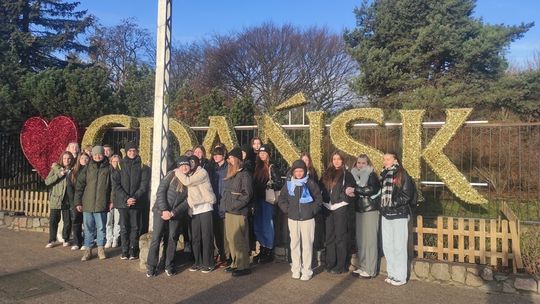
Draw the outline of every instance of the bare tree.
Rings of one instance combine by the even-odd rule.
[[[278,27],[269,23],[247,29],[235,35],[214,37],[205,47],[205,58],[201,81],[206,87],[220,88],[230,96],[245,96],[249,93],[261,111],[272,113],[277,105],[299,92],[305,92],[311,100],[310,109],[332,110],[337,104],[348,104],[352,96],[347,85],[356,70],[356,66],[347,53],[341,36],[329,33],[326,29],[313,27],[305,30],[289,25]]]
[[[127,77],[127,73],[130,67],[135,67],[142,63],[152,66],[155,55],[155,45],[154,40],[147,29],[140,28],[133,18],[121,20],[120,24],[112,27],[96,26],[93,34],[90,39],[90,58],[92,62],[99,64],[106,68],[109,73],[109,77],[113,86],[117,88],[122,86]]]

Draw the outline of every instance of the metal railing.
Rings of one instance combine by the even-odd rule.
[[[491,218],[499,216],[500,204],[506,201],[523,222],[540,222],[540,123],[494,123],[466,123],[453,138],[443,151],[477,190],[485,196],[489,203],[485,205],[472,205],[460,202],[445,186],[426,164],[422,162],[421,178],[423,195],[426,199],[420,206],[418,212],[426,217],[435,217],[440,215]],[[40,190],[44,188],[41,178],[34,172],[22,153],[17,135],[0,134],[0,188],[7,188],[29,190]],[[371,124],[359,124],[351,127],[350,133],[354,138],[382,151],[389,150],[401,151],[401,128],[399,123],[387,123],[384,127]],[[138,131],[125,128],[114,128],[106,132],[103,142],[111,144],[117,153],[125,142],[133,140],[138,141],[139,136]],[[309,131],[307,125],[284,125],[287,134],[301,151],[307,151],[309,146]],[[257,126],[239,126],[234,128],[240,145],[247,144],[251,138],[257,135]],[[428,143],[440,127],[440,123],[424,123],[423,147]],[[335,148],[327,134],[323,140],[323,149],[327,157]],[[201,144],[206,133],[206,127],[193,127],[194,132]],[[180,153],[176,140],[171,137],[170,151],[176,158]],[[284,170],[287,166],[278,153],[274,153],[273,158]],[[353,164],[354,156],[349,156],[346,164]]]

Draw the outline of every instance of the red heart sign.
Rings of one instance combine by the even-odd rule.
[[[51,165],[58,160],[60,156],[70,142],[76,142],[78,138],[78,129],[76,123],[72,118],[65,116],[59,116],[51,120],[49,124],[43,119],[39,117],[33,117],[27,120],[24,125],[20,134],[20,141],[23,152],[29,162],[37,171],[42,178],[46,178],[51,168]]]

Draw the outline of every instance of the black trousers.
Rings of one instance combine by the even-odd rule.
[[[347,222],[349,209],[348,206],[344,206],[336,210],[332,211],[325,209],[326,243],[326,267],[329,269],[334,269],[340,271],[345,271],[346,263],[348,252],[347,250],[348,236]]]
[[[69,209],[50,209],[49,232],[49,243],[57,241],[56,234],[57,236],[58,225],[62,217],[63,220],[62,237],[65,243],[70,240],[71,230],[71,217]]]
[[[220,217],[216,218],[217,217],[213,217],[213,228],[214,240],[215,246],[218,252],[219,258],[222,262],[223,261],[227,260],[227,253],[225,247],[224,221],[224,219]]]
[[[79,246],[79,247],[83,246],[84,239],[83,238],[82,230],[83,218],[83,214],[82,212],[78,212],[74,207],[73,209],[71,209],[72,226],[73,238],[73,245]]]
[[[173,219],[166,221],[162,219],[159,213],[154,213],[153,230],[152,238],[149,249],[147,261],[148,267],[155,270],[158,266],[159,262],[159,254],[160,242],[163,241],[164,245],[164,249],[163,251],[165,263],[165,269],[170,270],[174,270],[174,261],[177,245],[185,218],[181,219]]]
[[[122,251],[125,254],[129,254],[127,253],[138,255],[139,245],[140,228],[141,218],[141,210],[134,208],[118,208],[120,216],[119,224],[120,226],[120,232]]]
[[[195,261],[194,266],[213,267],[215,266],[213,258],[213,242],[214,238],[213,231],[213,211],[209,211],[192,216],[191,224],[192,238],[192,248]]]

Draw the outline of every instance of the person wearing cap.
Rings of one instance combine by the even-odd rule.
[[[165,272],[168,276],[172,276],[176,274],[174,259],[175,258],[176,248],[183,225],[186,220],[189,206],[187,202],[188,190],[179,180],[176,176],[173,169],[161,180],[156,193],[156,200],[152,210],[154,216],[152,238],[149,248],[147,260],[147,277],[151,277],[156,276],[159,262],[159,256],[160,242],[163,240],[164,245],[163,252],[165,263]],[[179,168],[180,172],[187,174],[190,170],[190,164],[188,156],[181,156],[177,162],[175,167]]]
[[[135,142],[127,142],[124,147],[126,155],[120,162],[117,169],[113,171],[114,203],[114,207],[117,208],[120,215],[120,233],[122,253],[121,260],[136,260],[139,256],[139,242],[142,208],[144,208],[148,202],[148,198],[150,175],[150,168],[143,164],[138,152],[138,148]]]
[[[207,273],[212,272],[215,266],[213,257],[214,249],[213,243],[214,239],[213,230],[213,205],[216,201],[216,199],[207,171],[200,166],[199,159],[195,154],[188,158],[190,162],[190,170],[185,174],[183,168],[175,169],[175,174],[181,183],[187,187],[189,194],[187,200],[189,207],[188,213],[191,217],[191,243],[195,261],[193,266],[188,270],[193,272],[199,270],[203,273]]]
[[[92,244],[95,238],[98,248],[98,255],[99,259],[106,259],[106,255],[104,250],[105,240],[105,226],[107,213],[112,206],[110,198],[111,194],[111,171],[108,160],[104,155],[104,150],[102,146],[96,146],[92,148],[92,157],[88,165],[83,168],[79,174],[76,181],[74,203],[78,212],[83,212],[84,240],[84,246],[87,247],[81,260],[86,261],[92,257]]]
[[[235,147],[229,152],[227,160],[228,164],[227,174],[224,180],[223,191],[220,204],[220,211],[225,212],[225,233],[231,254],[232,264],[224,270],[230,273],[235,277],[251,274],[249,266],[249,241],[247,217],[249,205],[253,191],[252,179],[250,174],[242,168],[242,153],[240,147]]]
[[[308,170],[304,161],[300,159],[293,162],[291,169],[291,174],[286,183],[286,188],[282,189],[278,201],[278,205],[283,212],[287,214],[290,237],[291,259],[292,257],[291,269],[293,278],[305,281],[310,280],[313,274],[311,267],[313,251],[313,245],[315,230],[315,216],[320,210],[322,199],[321,193],[316,181],[311,178],[307,175]]]
[[[274,236],[275,236],[273,219],[274,211],[274,205],[265,200],[266,189],[272,189],[276,191],[280,190],[282,186],[281,174],[276,166],[270,162],[270,147],[265,144],[260,147],[256,160],[255,170],[253,175],[254,187],[254,199],[255,203],[254,222],[254,230],[256,238],[260,245],[260,251],[258,255],[254,257],[254,261],[260,263],[267,263],[273,260],[273,256]]]
[[[212,188],[216,197],[216,202],[213,209],[213,223],[214,241],[218,254],[217,261],[220,266],[227,264],[228,248],[224,233],[224,221],[225,213],[219,210],[221,200],[223,192],[224,180],[227,174],[228,166],[225,149],[217,145],[212,152],[212,159],[209,170],[209,175],[211,180]]]

